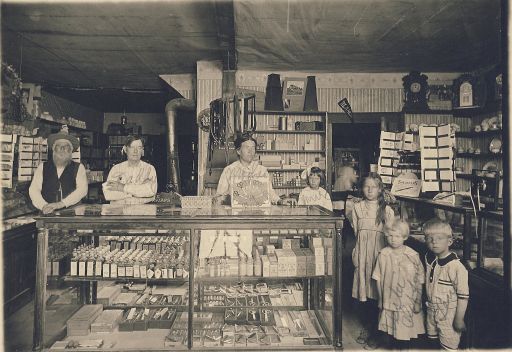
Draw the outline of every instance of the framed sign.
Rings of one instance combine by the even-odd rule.
[[[260,207],[271,206],[270,197],[270,180],[267,176],[249,177],[235,176],[231,178],[231,205],[233,208],[244,207]]]
[[[306,86],[306,78],[285,78],[283,85],[283,103],[285,111],[302,111],[304,106],[304,101]]]

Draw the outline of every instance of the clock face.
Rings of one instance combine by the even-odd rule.
[[[410,89],[412,93],[417,93],[421,90],[421,86],[420,83],[416,82],[414,82],[410,85]]]

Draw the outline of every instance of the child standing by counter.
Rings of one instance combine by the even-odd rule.
[[[425,279],[425,272],[417,252],[403,244],[409,235],[409,225],[405,222],[398,219],[391,223],[386,225],[384,231],[388,246],[382,249],[378,257],[372,277],[376,281],[379,295],[379,307],[380,311],[378,329],[385,332],[393,338],[390,347],[400,350],[407,350],[409,346],[409,340],[425,333],[424,317],[422,309],[422,290]]]
[[[331,211],[333,210],[331,199],[329,195],[325,189],[320,186],[325,186],[325,177],[322,170],[317,167],[312,167],[305,170],[306,172],[306,181],[308,186],[300,192],[298,201],[298,205],[318,205],[323,207]]]
[[[438,340],[441,348],[448,350],[458,350],[462,332],[466,329],[464,318],[468,303],[469,297],[468,272],[455,253],[451,252],[449,248],[453,241],[452,229],[449,224],[435,218],[426,222],[423,227],[426,243],[430,251],[426,255],[426,269],[427,317],[427,331],[429,339]]]
[[[351,256],[354,266],[354,272],[352,292],[352,297],[361,302],[359,315],[363,327],[356,341],[361,344],[366,344],[365,349],[374,349],[378,347],[376,338],[377,336],[378,308],[377,304],[378,294],[376,282],[371,278],[379,252],[386,246],[386,240],[383,231],[384,224],[394,220],[394,211],[386,203],[384,196],[384,186],[378,174],[372,173],[363,180],[363,200],[355,204],[352,212],[354,233],[356,237],[356,244]]]

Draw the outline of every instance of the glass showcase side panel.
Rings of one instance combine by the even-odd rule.
[[[501,276],[503,276],[503,227],[503,220],[492,219],[483,217],[482,219],[481,246],[482,255],[481,262],[481,267],[482,267]]]

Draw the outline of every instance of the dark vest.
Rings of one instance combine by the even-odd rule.
[[[43,163],[43,171],[42,196],[46,202],[51,203],[60,201],[71,193],[76,189],[76,177],[80,163],[72,161],[67,165],[59,178],[57,174],[57,169],[52,161]]]

